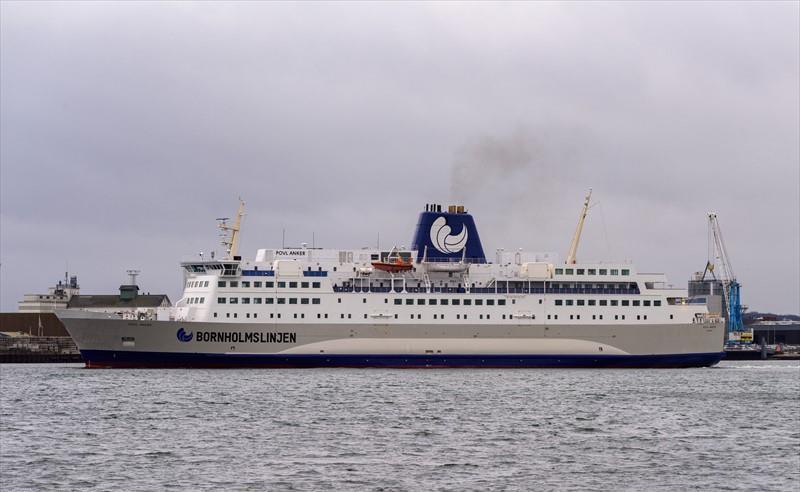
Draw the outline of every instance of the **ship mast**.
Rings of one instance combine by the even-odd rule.
[[[222,244],[225,249],[227,255],[227,259],[232,259],[238,255],[239,236],[241,221],[244,215],[245,202],[240,197],[239,199],[240,203],[237,212],[235,220],[233,225],[228,225],[227,222],[228,218],[221,218],[217,219],[219,222],[218,226],[222,231]]]
[[[573,237],[570,246],[566,261],[566,264],[576,264],[576,254],[583,226],[588,212],[591,194],[592,192],[591,187],[585,199],[583,207],[580,214],[578,223]]]

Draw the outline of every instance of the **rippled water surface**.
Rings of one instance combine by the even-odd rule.
[[[280,370],[88,370],[76,365],[0,365],[0,485],[1,490],[324,490],[654,490],[800,490],[800,365],[796,362],[725,362],[714,368],[679,370],[371,370],[332,369]]]

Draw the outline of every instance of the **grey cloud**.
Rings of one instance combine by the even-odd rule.
[[[719,211],[748,305],[760,310],[799,311],[800,246],[799,9],[796,3],[333,4],[233,3],[0,3],[0,298],[3,310],[13,310],[22,293],[43,290],[69,262],[88,292],[112,291],[130,266],[142,267],[145,289],[178,295],[178,259],[215,246],[214,217],[234,213],[237,195],[248,201],[242,251],[279,244],[283,227],[290,243],[310,242],[313,233],[321,245],[357,247],[376,242],[408,245],[419,207],[431,201],[460,200],[474,212],[486,246],[565,252],[585,190],[592,186],[599,205],[592,209],[580,253],[582,258],[632,258],[645,270],[665,270],[678,285],[705,262],[705,211]]]

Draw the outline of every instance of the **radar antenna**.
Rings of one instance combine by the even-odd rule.
[[[239,235],[241,225],[241,221],[244,215],[245,202],[240,197],[239,200],[240,204],[236,214],[236,218],[233,225],[228,225],[227,221],[231,219],[227,217],[217,218],[218,226],[221,231],[222,238],[221,243],[227,255],[227,259],[233,259],[233,257],[238,255]]]
[[[590,188],[585,200],[574,235],[571,242],[566,261],[566,264],[576,264],[576,254],[583,226],[588,212],[592,189]]]
[[[137,285],[136,281],[137,277],[141,272],[141,270],[129,269],[131,270],[126,270],[127,275],[128,273],[129,279],[129,285]]]

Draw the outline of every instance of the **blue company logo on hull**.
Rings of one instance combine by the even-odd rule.
[[[192,341],[193,337],[193,332],[186,333],[183,327],[182,327],[180,328],[179,328],[176,334],[177,338],[180,342],[188,342]]]

